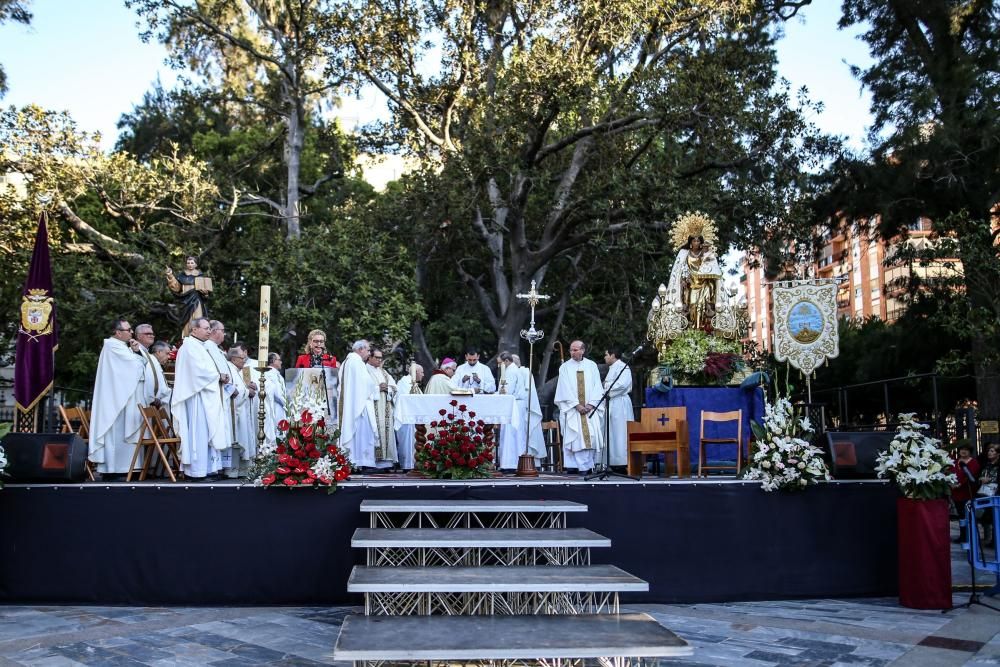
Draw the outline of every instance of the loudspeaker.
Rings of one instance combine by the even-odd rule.
[[[86,462],[88,451],[88,443],[74,433],[10,433],[1,440],[8,460],[7,472],[13,481],[24,482],[36,481],[47,482],[59,482],[82,481],[86,473]]]
[[[891,441],[896,434],[892,431],[860,431],[856,432],[826,432],[826,436],[831,465],[831,473],[837,479],[877,479],[875,468],[877,455],[887,450]]]

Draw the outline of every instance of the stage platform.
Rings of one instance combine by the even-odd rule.
[[[302,605],[359,604],[360,597],[346,593],[350,569],[364,557],[349,544],[354,529],[369,525],[358,507],[364,499],[418,499],[568,500],[586,504],[590,511],[566,516],[570,527],[587,528],[612,540],[610,549],[593,549],[593,563],[612,563],[650,583],[649,593],[622,594],[622,602],[675,603],[802,598],[886,596],[896,594],[896,490],[884,481],[834,481],[797,493],[764,493],[757,484],[722,478],[704,480],[620,479],[587,482],[578,477],[500,478],[460,482],[417,479],[392,475],[354,477],[331,496],[321,489],[262,489],[230,483],[101,483],[46,485],[10,484],[0,492],[0,602],[149,605]]]

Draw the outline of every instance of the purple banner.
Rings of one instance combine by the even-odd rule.
[[[19,325],[16,346],[15,375],[15,398],[18,409],[25,414],[35,408],[38,402],[52,387],[54,374],[54,353],[57,348],[56,310],[53,292],[51,266],[46,221],[43,213],[40,219],[32,257],[22,294],[22,299],[19,310]]]

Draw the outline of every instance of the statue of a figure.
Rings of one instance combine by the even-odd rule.
[[[198,267],[197,259],[192,256],[187,256],[185,264],[185,268],[182,273],[175,275],[171,268],[167,267],[165,271],[168,288],[180,302],[180,314],[179,321],[183,323],[182,336],[186,337],[190,331],[192,320],[201,317],[208,317],[207,300],[213,289],[211,278],[204,275]]]
[[[711,220],[700,214],[687,214],[674,225],[673,238],[678,250],[667,285],[665,304],[676,311],[683,312],[691,328],[711,330],[713,316],[727,304],[726,295],[720,287],[722,272],[712,245],[715,239],[715,228]]]

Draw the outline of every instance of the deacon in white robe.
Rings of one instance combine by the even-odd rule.
[[[236,478],[246,473],[250,461],[256,454],[257,436],[257,415],[254,408],[258,403],[254,400],[257,386],[253,379],[251,368],[247,364],[247,352],[241,345],[233,345],[228,352],[228,365],[235,390],[227,407],[234,420],[236,436],[235,444],[223,453],[223,469],[227,477]]]
[[[605,354],[605,360],[608,365],[608,371],[603,384],[604,391],[609,394],[607,415],[609,442],[609,466],[624,466],[628,464],[627,422],[634,421],[634,413],[631,400],[632,378],[631,370],[620,358],[620,349],[608,348]]]
[[[496,384],[492,372],[485,364],[479,363],[479,354],[475,348],[471,348],[465,354],[466,362],[458,366],[451,380],[452,388],[457,389],[470,389],[477,393],[496,393]]]
[[[538,459],[544,458],[547,454],[541,425],[542,421],[542,415],[535,380],[529,369],[521,366],[519,356],[515,354],[511,356],[515,367],[508,370],[508,377],[514,369],[520,377],[521,394],[515,397],[518,403],[518,407],[522,415],[528,414],[524,424],[531,424],[528,436],[528,446],[530,453]]]
[[[395,433],[397,446],[398,463],[401,469],[407,470],[414,469],[416,428],[416,424],[400,424]],[[397,396],[401,397],[410,394],[422,394],[420,384],[424,376],[424,368],[418,364],[413,364],[411,373],[400,379],[397,384]]]
[[[591,470],[598,458],[602,447],[603,427],[603,409],[597,408],[603,393],[599,370],[595,362],[584,358],[586,348],[582,341],[576,340],[569,345],[571,358],[560,366],[555,398],[555,403],[559,410],[559,419],[563,443],[564,467],[577,468],[581,473]]]
[[[424,390],[424,394],[449,395],[453,387],[451,383],[457,367],[457,363],[448,356],[441,363],[439,369],[434,371]]]
[[[197,318],[191,322],[191,335],[185,338],[177,353],[175,369],[175,379],[171,401],[171,411],[174,417],[176,433],[181,438],[181,463],[186,476],[198,479],[221,470],[221,452],[231,445],[231,436],[226,430],[224,400],[223,385],[229,382],[228,372],[222,376],[205,343],[210,332],[207,318]]]
[[[340,447],[348,449],[351,462],[358,467],[376,467],[378,463],[376,456],[377,437],[376,430],[375,403],[379,389],[377,384],[367,369],[366,361],[370,353],[368,342],[360,339],[352,345],[352,349],[339,370],[339,382],[340,392],[338,405],[340,430]],[[392,462],[383,462],[384,468]]]
[[[382,366],[384,352],[377,348],[370,351],[370,355],[366,362],[368,371],[378,386],[375,402],[376,432],[377,439],[376,452],[376,460],[398,462],[395,434],[393,413],[397,392],[396,382]]]
[[[103,474],[117,474],[128,473],[142,423],[138,405],[144,401],[144,390],[143,381],[146,358],[136,353],[141,346],[132,337],[132,328],[126,320],[116,320],[112,337],[105,339],[99,359],[96,377],[89,437],[89,460],[97,464],[97,471]],[[136,466],[141,465],[141,459],[137,459]]]

